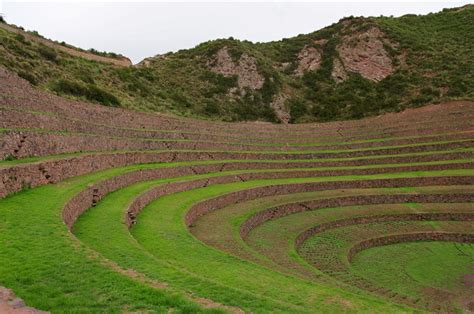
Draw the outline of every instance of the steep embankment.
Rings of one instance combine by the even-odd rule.
[[[128,65],[128,60],[115,56],[94,54],[39,38],[34,34],[22,32],[5,24],[0,29],[0,64],[41,88],[69,97],[85,99],[107,105],[150,111],[172,112],[178,114],[230,121],[249,120],[262,120],[274,122],[303,122],[351,119],[454,99],[472,99],[474,87],[474,48],[474,6],[467,6],[424,16],[408,15],[398,18],[385,17],[369,18],[346,18],[317,32],[268,43],[253,43],[230,38],[206,42],[194,48],[145,59],[136,66],[119,67],[115,65]]]

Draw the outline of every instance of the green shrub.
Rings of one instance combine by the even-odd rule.
[[[302,101],[298,99],[289,99],[287,103],[290,111],[290,115],[291,117],[289,123],[294,123],[298,121],[298,119],[304,116],[308,113],[308,109],[306,104]]]
[[[120,105],[120,102],[117,97],[106,91],[101,89],[98,87],[94,85],[88,85],[87,90],[86,98],[87,98],[92,101],[96,101],[105,105],[110,106],[116,107]]]
[[[465,94],[469,91],[468,84],[466,80],[460,77],[458,77],[453,79],[449,86],[449,91],[448,89],[447,95],[453,97],[457,97],[461,96]]]
[[[210,83],[211,86],[203,92],[205,97],[209,98],[217,94],[226,94],[230,88],[237,86],[237,81],[238,77],[236,75],[227,77],[219,73],[215,73],[211,71],[206,70],[201,74],[200,78]]]
[[[34,56],[25,46],[24,44],[16,40],[9,38],[1,38],[2,40],[2,45],[8,50],[12,53],[19,56],[23,58],[33,58]]]
[[[214,101],[209,101],[205,104],[204,109],[204,113],[207,115],[212,116],[216,116],[220,113],[220,109],[218,104]]]
[[[262,97],[262,101],[266,104],[270,104],[272,102],[273,98],[279,91],[281,86],[281,82],[279,78],[275,73],[275,75],[264,73],[264,76],[265,80],[262,87],[260,91]]]
[[[234,45],[229,49],[229,53],[231,57],[231,58],[235,63],[239,62],[239,61],[241,57],[244,52],[244,48],[238,45]]]
[[[76,76],[78,79],[85,83],[90,84],[95,84],[94,78],[88,73],[84,71],[80,71]]]
[[[78,83],[62,79],[61,79],[54,83],[53,88],[54,91],[61,94],[67,94],[80,97],[86,95],[86,87]]]
[[[169,93],[169,97],[178,108],[191,108],[192,106],[192,104],[191,103],[183,93],[177,90],[174,90]]]
[[[54,83],[52,89],[56,92],[60,94],[66,94],[78,97],[84,97],[88,100],[98,102],[105,105],[110,106],[119,106],[120,102],[118,98],[106,91],[101,89],[95,85],[89,84],[85,86],[79,83],[61,79]]]
[[[117,58],[121,55],[119,55],[113,52],[99,51],[93,48],[90,49],[86,51],[96,55],[112,58]]]
[[[42,45],[41,45],[38,50],[41,56],[47,60],[54,62],[56,62],[58,57],[58,56],[55,50],[49,47]]]
[[[316,120],[323,121],[329,121],[335,119],[337,115],[337,110],[335,106],[327,105],[317,105],[313,107],[312,111],[312,115],[318,119]]]
[[[4,161],[12,161],[17,159],[18,158],[13,155],[9,154],[5,156]]]
[[[277,122],[279,121],[274,111],[269,104],[262,103],[262,99],[260,95],[247,89],[246,93],[242,100],[238,102],[234,105],[233,112],[234,113],[233,120],[236,121],[243,121],[262,120],[270,122]]]
[[[37,85],[38,83],[38,81],[35,75],[30,72],[20,71],[18,74],[20,77],[26,80],[33,85]]]
[[[16,34],[15,39],[20,42],[24,44],[25,44],[29,45],[30,43],[30,42],[26,40],[25,36],[21,34]]]

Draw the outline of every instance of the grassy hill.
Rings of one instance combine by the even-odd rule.
[[[68,97],[144,111],[170,112],[181,115],[229,121],[254,120],[296,123],[358,118],[453,99],[474,99],[474,24],[474,5],[421,16],[362,18],[349,17],[316,32],[268,43],[253,43],[230,38],[206,42],[194,48],[148,58],[133,67],[114,62],[119,56],[93,51],[89,53],[112,58],[109,62],[71,53],[62,47],[74,48],[66,44],[46,45],[39,35],[20,31],[12,32],[4,22],[0,30],[0,64],[40,88]]]

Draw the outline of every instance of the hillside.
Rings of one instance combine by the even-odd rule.
[[[135,66],[80,56],[55,45],[48,45],[34,38],[37,34],[13,32],[4,23],[0,30],[0,64],[24,78],[37,87],[64,96],[142,111],[170,112],[180,115],[228,121],[255,120],[296,123],[360,118],[371,115],[455,99],[474,99],[474,24],[474,6],[467,6],[424,16],[408,15],[398,18],[385,17],[369,18],[346,18],[333,25],[312,33],[270,43],[253,43],[230,38],[206,42],[192,49],[147,58]]]

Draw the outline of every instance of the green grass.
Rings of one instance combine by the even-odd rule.
[[[170,283],[182,289],[192,286],[193,290],[221,302],[240,305],[246,307],[268,309],[278,306],[279,301],[289,306],[289,301],[295,298],[301,302],[317,291],[320,297],[332,290],[312,287],[309,292],[307,284],[291,282],[292,288],[286,297],[277,296],[279,291],[289,284],[287,279],[280,278],[278,274],[236,258],[224,253],[210,249],[191,236],[183,224],[182,217],[191,204],[203,199],[239,189],[279,183],[320,181],[320,178],[304,179],[266,180],[218,185],[163,197],[149,205],[139,217],[139,223],[131,230],[134,236],[147,251],[145,254],[129,235],[125,226],[121,223],[126,206],[138,192],[144,190],[154,183],[141,183],[109,195],[96,207],[86,212],[79,220],[74,229],[80,239],[109,258],[126,267],[131,267],[153,278],[167,278]],[[377,177],[396,177],[425,175],[466,173],[465,171],[432,173],[395,174],[391,176],[376,176],[336,177],[330,179],[359,179]],[[204,283],[197,284],[191,276],[176,275],[166,270],[162,263],[171,265],[195,276],[203,277]],[[270,300],[266,299],[257,301],[240,291],[235,288],[248,290],[256,297],[261,297],[262,290]],[[136,253],[131,254],[131,247],[124,242],[127,238],[131,246],[135,246]],[[211,284],[219,284],[227,289],[217,289]],[[150,252],[152,256],[144,257]],[[242,274],[248,274],[244,278]],[[316,306],[310,304],[304,306]]]
[[[294,251],[294,240],[303,231],[317,224],[328,221],[350,217],[378,214],[413,212],[429,212],[435,210],[428,204],[421,204],[414,210],[412,206],[396,205],[385,205],[353,206],[337,208],[328,208],[296,214],[270,221],[258,227],[251,232],[246,240],[248,246],[242,242],[238,233],[241,224],[252,215],[264,209],[282,204],[315,199],[338,196],[331,191],[315,192],[268,197],[232,205],[211,213],[199,219],[191,230],[199,238],[210,245],[245,259],[257,260],[261,264],[294,275],[298,275],[317,281],[328,280],[316,269],[311,267]],[[448,193],[468,192],[470,187],[423,187],[383,189],[345,190],[339,196],[345,196],[362,194],[413,193]],[[393,278],[400,275],[400,269],[373,269],[361,262],[358,268],[370,271],[373,278],[386,276]],[[441,211],[456,210],[456,204],[439,204],[436,210]],[[425,222],[436,228],[442,228],[442,224],[435,222]],[[397,288],[396,291],[410,294],[410,289]],[[384,259],[380,256],[377,262],[383,265]],[[212,234],[205,230],[214,225]],[[390,284],[386,283],[385,287],[390,289]],[[343,232],[350,234],[349,230]],[[395,249],[392,253],[397,254]],[[439,288],[444,284],[440,283]],[[343,254],[341,258],[346,258]],[[349,285],[346,289],[351,289]]]
[[[348,284],[353,284],[365,290],[369,287],[390,289],[391,293],[385,294],[386,298],[395,300],[400,296],[409,297],[416,306],[424,308],[423,301],[431,305],[427,307],[442,305],[444,310],[461,306],[456,299],[441,300],[432,294],[426,293],[425,289],[434,287],[425,285],[427,283],[418,281],[409,274],[407,269],[411,264],[411,270],[416,273],[415,267],[409,262],[412,257],[416,255],[419,251],[414,251],[404,259],[391,258],[388,254],[382,254],[383,250],[377,250],[374,254],[381,253],[373,262],[358,266],[358,271],[353,271],[347,261],[347,255],[349,248],[358,242],[371,237],[382,236],[392,233],[406,233],[412,231],[425,231],[441,230],[461,232],[469,232],[472,228],[472,222],[442,222],[438,221],[435,226],[428,222],[401,222],[371,223],[360,226],[351,226],[325,231],[307,240],[301,248],[300,252],[305,259],[316,267],[330,275]],[[425,275],[434,277],[433,281],[442,282],[436,278],[445,278],[444,272],[427,274],[430,270],[426,269]],[[457,265],[467,264],[465,258],[461,258]],[[392,270],[389,265],[384,269],[378,265],[392,264]],[[431,271],[443,266],[437,265],[431,267]],[[458,289],[454,295],[462,294],[462,289]],[[392,255],[403,254],[404,250],[400,250]],[[434,257],[428,257],[425,262],[433,261]],[[449,284],[441,289],[444,291],[449,290]],[[420,251],[420,261],[424,253]],[[378,276],[385,279],[374,280]],[[386,278],[392,278],[392,282]],[[394,291],[397,295],[391,295]],[[449,258],[445,258],[447,263]],[[367,278],[366,273],[370,274]],[[421,299],[422,303],[418,304]]]
[[[66,201],[90,183],[100,179],[111,177],[130,170],[144,168],[144,165],[111,170],[68,180],[56,185],[48,185],[15,194],[0,201],[0,272],[1,284],[12,289],[31,306],[56,312],[92,312],[152,311],[159,312],[172,308],[180,312],[189,312],[200,311],[199,307],[186,299],[183,294],[175,291],[153,289],[118,273],[104,265],[101,257],[94,257],[92,251],[73,238],[61,220],[61,210]]]
[[[408,204],[394,204],[389,206],[384,205],[348,206],[332,208],[324,208],[316,210],[302,212],[266,222],[251,231],[246,239],[246,243],[255,250],[269,256],[281,264],[292,264],[301,262],[294,249],[295,239],[304,231],[319,224],[345,218],[366,216],[377,214],[385,214],[448,211],[446,210],[456,211],[456,206],[449,204],[439,204],[437,209],[432,208],[431,204],[419,204],[418,208],[414,209]],[[285,195],[247,202],[240,204],[239,215],[231,218],[227,218],[227,207],[219,213],[210,214],[223,217],[219,218],[232,224],[235,234],[243,222],[259,211],[277,205],[308,200],[363,194],[367,195],[388,194],[447,193],[466,192],[470,190],[469,186],[441,187],[412,187],[409,192],[404,188],[376,189],[361,189],[338,191],[322,191],[298,194]],[[200,224],[204,223],[208,218],[204,217],[202,222],[196,222]]]
[[[228,206],[220,210],[212,212],[199,219],[191,230],[197,237],[207,243],[230,253],[247,259],[255,257],[262,263],[268,266],[276,263],[285,270],[314,278],[314,273],[318,275],[322,274],[314,269],[309,273],[305,264],[294,250],[294,241],[300,233],[316,224],[328,221],[345,218],[347,216],[361,216],[371,214],[376,210],[381,213],[421,211],[405,207],[401,205],[389,206],[385,209],[381,206],[354,206],[338,208],[321,209],[296,214],[269,221],[252,230],[244,243],[240,237],[239,230],[242,223],[256,213],[267,208],[283,204],[339,196],[405,193],[456,193],[461,190],[469,191],[469,187],[444,187],[413,187],[409,191],[405,188],[349,190],[339,191],[322,191],[296,194],[272,196]],[[447,204],[442,207],[446,210],[451,207],[454,211],[456,206]],[[207,231],[209,225],[214,226],[212,234]],[[427,211],[428,204],[422,211]]]
[[[398,291],[415,295],[423,296],[423,288],[435,288],[457,294],[468,288],[463,285],[463,275],[472,274],[474,255],[474,245],[445,242],[420,242],[416,243],[404,243],[372,248],[358,253],[352,263],[352,268],[354,272],[371,280],[385,287]]]

